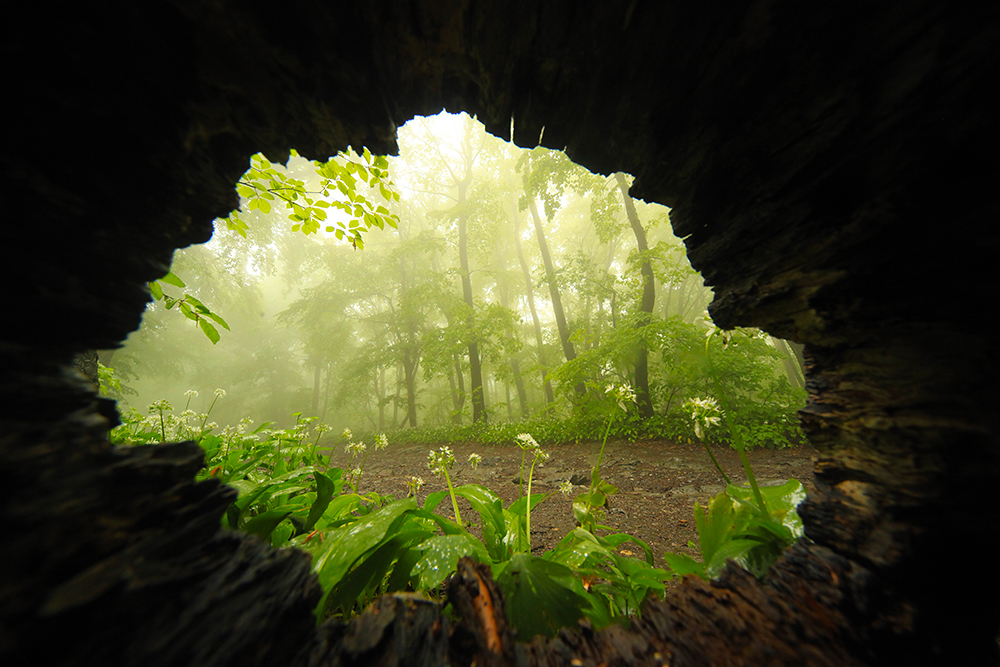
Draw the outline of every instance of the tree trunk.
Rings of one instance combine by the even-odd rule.
[[[624,173],[618,171],[615,175],[622,196],[626,213],[637,242],[637,246],[641,257],[641,273],[643,280],[643,291],[640,309],[644,316],[635,324],[639,328],[645,327],[649,322],[655,305],[655,280],[648,254],[648,247],[645,231],[639,219],[632,199],[629,195],[629,187]],[[635,380],[636,398],[640,413],[645,418],[653,417],[653,408],[649,391],[648,368],[648,347],[641,339],[635,354]]]
[[[570,337],[571,333],[566,320],[554,268],[550,255],[540,217],[538,213],[537,206],[533,198],[529,198],[529,208],[533,219],[536,235],[543,261],[552,304],[561,343],[566,360],[571,361],[576,358],[576,353]],[[575,390],[578,396],[584,395],[586,391],[582,383],[576,385]]]
[[[466,224],[468,215],[463,212],[458,215],[460,271],[464,301],[468,309],[467,323],[471,337],[475,335],[475,309],[468,256],[468,248]],[[468,343],[473,414],[472,418],[474,423],[486,421],[485,400],[483,385],[481,362],[477,343],[473,337]],[[459,184],[459,207],[465,202],[466,192],[471,174],[469,174],[464,181]]]
[[[520,218],[515,212],[513,216],[515,227],[515,243],[519,261],[526,285],[526,296],[533,324],[533,329],[535,334],[539,366],[541,367],[542,384],[545,398],[545,405],[551,405],[554,401],[554,394],[550,383],[546,378],[548,367],[545,357],[543,335],[533,295],[534,288],[530,270],[524,256],[520,236]]]

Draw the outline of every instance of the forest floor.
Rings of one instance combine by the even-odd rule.
[[[664,567],[664,551],[684,552],[701,560],[700,552],[686,545],[699,542],[692,511],[696,501],[704,506],[710,498],[724,490],[724,484],[701,444],[685,444],[669,441],[645,441],[634,443],[608,441],[601,467],[601,476],[620,490],[610,498],[605,524],[645,540],[652,549],[657,567]],[[591,467],[597,462],[601,442],[586,442],[546,448],[551,458],[542,466],[536,466],[531,492],[552,495],[534,509],[531,516],[532,552],[538,555],[551,548],[575,526],[572,511],[572,497],[587,490],[587,486],[575,486],[569,498],[558,492],[558,484],[578,474],[589,483]],[[428,493],[447,489],[443,478],[436,478],[427,468],[428,446],[390,446],[388,450],[370,453],[359,490],[362,494],[373,490],[400,498],[407,494],[406,483],[412,475],[426,481],[417,498],[421,505]],[[451,472],[453,484],[482,483],[503,499],[505,507],[518,497],[521,450],[514,445],[492,447],[452,445],[457,461]],[[806,444],[791,448],[776,450],[755,449],[748,454],[757,481],[763,486],[782,484],[793,477],[811,489],[815,450]],[[747,481],[736,450],[726,447],[712,448],[723,469],[736,485]],[[478,525],[478,516],[461,497],[458,504],[464,520]],[[341,445],[334,451],[331,463],[346,469],[350,460]],[[641,556],[641,549],[627,542],[618,551],[625,555]],[[467,461],[473,451],[483,456],[477,471],[473,471]],[[447,516],[454,514],[447,498],[438,507],[438,512]]]

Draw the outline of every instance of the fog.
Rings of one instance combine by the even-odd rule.
[[[175,299],[189,294],[224,321],[215,345],[198,325],[161,300],[150,303],[141,326],[119,350],[100,351],[100,359],[120,377],[119,403],[145,413],[150,402],[167,398],[176,410],[212,411],[210,420],[224,426],[245,418],[290,426],[296,413],[317,417],[336,430],[379,431],[435,424],[517,420],[541,414],[568,415],[586,393],[611,382],[637,384],[636,346],[648,349],[649,406],[653,414],[668,414],[694,386],[678,376],[679,345],[664,332],[700,326],[712,294],[686,260],[682,242],[673,235],[667,207],[630,199],[647,251],[639,252],[640,238],[621,191],[632,178],[590,174],[558,151],[520,149],[489,134],[470,116],[442,114],[410,121],[398,131],[400,154],[387,160],[399,201],[376,200],[398,218],[398,226],[365,231],[363,250],[327,231],[303,234],[281,207],[251,209],[244,195],[239,219],[246,223],[245,237],[219,219],[210,243],[176,252],[172,269],[186,287],[164,286]],[[773,375],[800,387],[798,367],[780,341],[768,341],[786,356],[770,359]],[[294,155],[282,170],[313,188],[317,177],[311,162]],[[648,325],[651,338],[640,346],[632,333]]]

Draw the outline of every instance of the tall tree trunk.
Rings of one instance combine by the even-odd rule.
[[[321,380],[322,363],[317,360],[314,366],[314,373],[312,399],[311,411],[310,416],[317,416],[319,413],[319,400]]]
[[[545,268],[547,281],[549,286],[550,296],[562,347],[567,361],[573,361],[577,356],[570,337],[570,332],[565,316],[560,293],[541,221],[534,198],[529,198],[529,207],[533,220],[537,239]],[[584,395],[586,391],[583,383],[578,383],[575,388],[578,397]]]
[[[629,187],[624,173],[620,172],[615,174],[629,221],[635,235],[641,259],[641,273],[643,280],[643,291],[640,309],[643,314],[636,326],[642,328],[648,325],[655,305],[655,280],[648,254],[648,247],[645,231],[639,219],[632,199],[629,195]],[[648,418],[653,416],[653,408],[649,391],[648,368],[648,349],[644,341],[640,340],[635,357],[635,383],[637,403],[642,417]]]
[[[460,269],[464,301],[468,309],[467,321],[470,331],[474,330],[474,302],[468,257],[467,228],[467,216],[463,211],[458,218]],[[485,396],[483,386],[481,361],[479,355],[477,342],[473,339],[468,342],[468,353],[469,357],[473,416],[473,422],[486,421],[487,417],[485,409]],[[468,175],[466,179],[459,184],[459,207],[464,203],[469,180],[472,175]]]
[[[454,370],[449,373],[449,380],[451,389],[453,405],[452,422],[456,424],[462,424],[461,416],[465,400],[464,375],[463,376],[460,359],[456,355],[454,358]]]
[[[526,295],[535,334],[539,365],[541,369],[542,382],[546,405],[551,405],[554,401],[554,394],[550,383],[546,378],[548,368],[543,345],[543,336],[533,294],[534,289],[530,271],[522,250],[520,235],[520,217],[514,212],[513,217],[515,225],[515,244],[519,261],[526,285]]]
[[[507,259],[498,244],[495,250],[495,257],[498,269],[498,276],[504,276],[496,282],[500,297],[501,304],[505,309],[510,309],[510,298],[507,280]],[[527,401],[527,396],[523,378],[521,375],[519,361],[512,355],[509,360],[518,396],[521,414],[526,418],[530,415]],[[505,383],[506,387],[506,397],[508,408],[508,415],[509,421],[513,419],[509,388],[509,383]],[[509,340],[517,340],[517,330],[512,328],[508,333]]]
[[[415,382],[417,365],[418,361],[414,356],[411,348],[408,346],[404,349],[403,366],[407,398],[407,413],[403,423],[408,423],[411,428],[417,428],[416,397]]]
[[[378,427],[380,430],[384,429],[385,413],[385,370],[383,365],[375,374],[374,380],[378,407]]]

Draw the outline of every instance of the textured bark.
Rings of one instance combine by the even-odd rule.
[[[635,356],[635,383],[637,403],[642,417],[647,418],[653,415],[652,401],[649,391],[648,364],[648,349],[644,342],[641,342]],[[649,251],[645,231],[639,219],[632,199],[629,194],[629,187],[624,173],[618,171],[615,175],[629,222],[636,240],[640,256]],[[646,316],[637,323],[637,328],[647,326],[655,305],[655,280],[649,256],[644,256],[641,261],[642,291],[640,310]]]
[[[959,8],[929,0],[853,5],[764,0],[722,7],[696,3],[381,1],[349,4],[303,1],[292,10],[221,0],[217,2],[99,3],[54,11],[39,3],[21,6],[5,41],[8,127],[0,185],[8,223],[0,253],[0,279],[22,309],[0,333],[0,466],[5,471],[0,516],[5,529],[0,572],[0,661],[5,664],[296,665],[449,660],[448,623],[431,605],[389,597],[351,626],[314,627],[311,611],[319,593],[305,556],[219,530],[219,517],[233,493],[211,483],[190,482],[201,456],[188,444],[119,451],[104,439],[114,411],[71,371],[72,356],[87,349],[111,349],[140,323],[149,281],[165,274],[174,249],[209,238],[212,218],[226,215],[237,201],[233,186],[255,151],[282,162],[290,149],[322,159],[351,144],[391,153],[394,129],[416,114],[465,109],[504,137],[528,146],[542,140],[596,172],[635,174],[632,196],[671,205],[674,228],[715,294],[711,313],[720,326],[759,326],[772,335],[804,343],[809,402],[802,425],[819,454],[813,492],[800,509],[811,543],[791,550],[764,584],[731,569],[716,583],[685,581],[629,628],[566,631],[553,640],[514,647],[523,664],[628,664],[997,664],[1000,570],[966,565],[996,554],[994,491],[1000,479],[998,356],[987,330],[969,324],[994,276],[999,214],[993,164],[1000,147],[988,94],[1000,77],[1000,5],[988,2]],[[44,48],[70,54],[51,69],[38,55]]]

